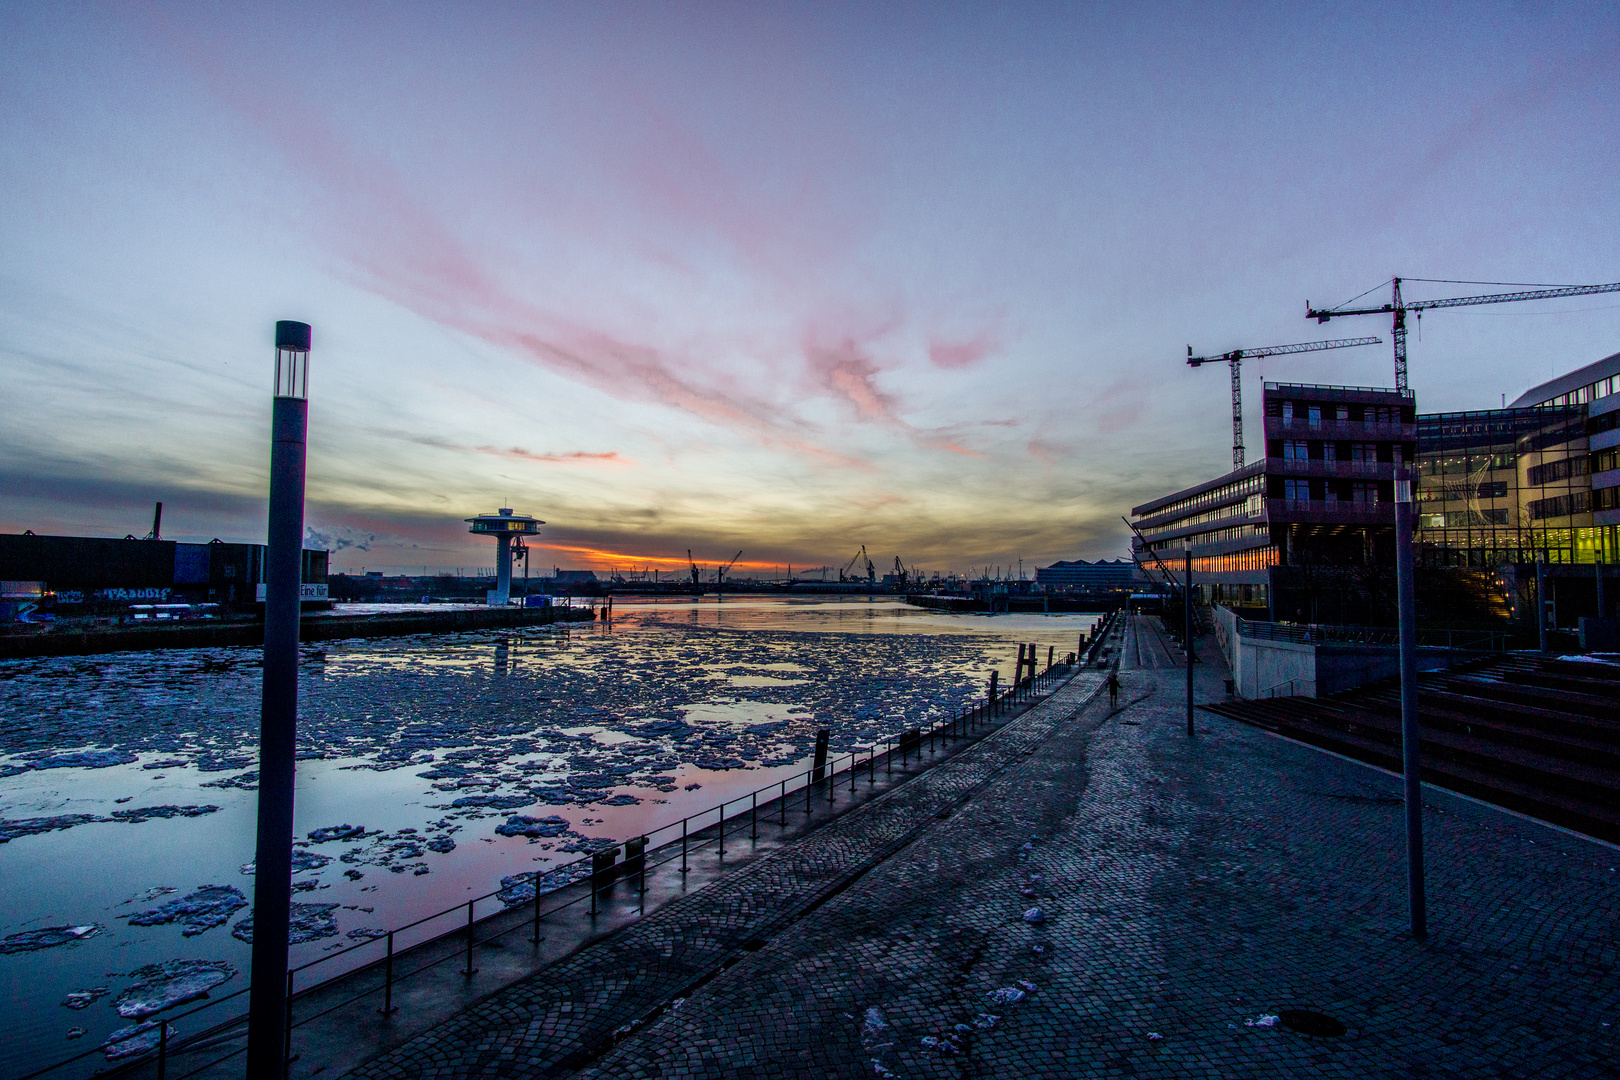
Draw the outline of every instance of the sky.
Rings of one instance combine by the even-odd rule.
[[[670,569],[731,559],[746,573],[847,563],[863,544],[878,564],[960,571],[1125,556],[1129,507],[1230,469],[1230,415],[1225,367],[1187,368],[1185,354],[1373,334],[1385,345],[1248,362],[1244,390],[1253,459],[1262,380],[1392,385],[1386,318],[1306,321],[1305,304],[1336,304],[1401,274],[1409,299],[1501,290],[1442,280],[1576,284],[1620,281],[1620,24],[1612,4],[817,3],[231,4],[4,4],[0,19],[0,531],[140,536],[163,500],[165,538],[263,540],[275,320],[309,321],[313,328],[306,542],[333,549],[336,570],[492,566],[493,544],[467,534],[464,518],[505,505],[546,520],[534,568]],[[1421,412],[1494,407],[1536,383],[1620,350],[1620,294],[1430,312],[1410,339],[1411,382]]]

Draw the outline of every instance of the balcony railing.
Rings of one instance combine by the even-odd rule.
[[[1416,438],[1416,423],[1381,423],[1366,421],[1361,422],[1325,418],[1315,423],[1297,416],[1290,420],[1278,417],[1265,417],[1265,429],[1267,437],[1289,437],[1347,439],[1378,439],[1388,441],[1409,441]]]
[[[1308,517],[1312,523],[1341,524],[1393,522],[1395,504],[1391,501],[1375,502],[1363,502],[1324,500],[1268,499],[1268,517],[1272,524],[1285,523],[1291,518]]]
[[[1286,475],[1337,478],[1392,479],[1395,466],[1392,462],[1361,461],[1328,461],[1317,459],[1299,459],[1275,458],[1268,461],[1268,471]]]

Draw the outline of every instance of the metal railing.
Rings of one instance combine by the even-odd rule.
[[[599,896],[619,880],[635,879],[640,902],[636,916],[644,915],[647,875],[679,862],[678,874],[689,873],[693,856],[712,846],[723,860],[729,825],[734,840],[740,819],[747,818],[750,839],[757,840],[762,809],[769,818],[773,803],[780,828],[787,829],[790,803],[803,791],[803,815],[809,815],[823,788],[829,808],[847,776],[850,803],[863,772],[869,789],[876,787],[878,757],[891,777],[898,757],[902,773],[914,756],[920,769],[925,742],[931,758],[936,745],[967,738],[1021,704],[1028,702],[1074,668],[1059,662],[926,728],[912,728],[870,746],[851,750],[841,767],[835,757],[821,770],[812,767],[610,847],[612,857],[605,866],[595,852],[535,874],[528,881],[498,889],[293,967],[288,972],[285,1044],[290,1060],[293,1030],[369,997],[381,997],[380,1015],[396,1013],[395,990],[402,983],[452,960],[462,960],[461,976],[475,976],[474,949],[532,926],[530,942],[538,946],[542,919],[588,903],[588,918],[597,918]],[[247,1009],[228,1016],[224,1007],[245,997],[249,986],[171,1015],[155,1014],[157,1045],[96,1072],[100,1076],[154,1067],[157,1080],[183,1080],[245,1053],[245,1044],[200,1063],[188,1059],[182,1071],[174,1071],[173,1058],[180,1053],[189,1057],[245,1039]],[[344,979],[380,972],[380,982],[334,1002],[322,1001],[318,1010],[295,1018],[295,1004]],[[36,1080],[105,1052],[112,1043],[104,1042],[70,1057],[20,1076],[15,1080]],[[219,1020],[192,1036],[169,1036],[171,1024],[211,1011]],[[532,904],[532,913],[521,922],[478,938],[479,928],[525,904]],[[320,978],[309,973],[366,949],[383,955]],[[404,950],[396,949],[396,937],[453,917],[455,927],[411,942]],[[395,966],[460,935],[464,944],[401,972]],[[478,916],[477,905],[500,900],[500,909]],[[621,863],[611,861],[629,844],[637,849]],[[562,896],[580,882],[589,882],[583,895]],[[654,849],[649,839],[677,831]],[[531,883],[534,896],[512,902]],[[1094,657],[1105,635],[1099,633],[1089,655]],[[728,809],[746,804],[728,818]],[[772,798],[761,806],[762,793]]]
[[[1383,647],[1396,647],[1400,644],[1398,628],[1319,624],[1285,624],[1247,620],[1237,617],[1236,628],[1239,636],[1257,639],[1282,641],[1300,644],[1347,644]],[[1513,634],[1503,631],[1462,631],[1446,629],[1418,629],[1418,644],[1421,648],[1442,648],[1453,651],[1500,652],[1507,650]]]

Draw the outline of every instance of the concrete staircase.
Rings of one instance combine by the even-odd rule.
[[[1620,666],[1512,654],[1420,676],[1421,749],[1423,780],[1612,842],[1620,843]],[[1326,749],[1397,771],[1401,768],[1399,687],[1391,679],[1323,699],[1289,698],[1215,703],[1205,709]]]

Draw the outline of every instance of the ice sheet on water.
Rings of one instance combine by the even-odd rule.
[[[169,1008],[208,996],[209,990],[234,978],[238,971],[227,962],[213,960],[181,960],[177,959],[140,967],[129,973],[138,981],[121,992],[115,1000],[114,1007],[120,1016],[126,1019],[144,1019]]]
[[[296,849],[292,852],[291,861],[291,873],[297,873],[322,868],[332,861],[331,857],[301,849]],[[256,863],[250,862],[241,865],[240,871],[243,875],[254,876],[256,869]]]
[[[203,885],[184,897],[171,900],[155,908],[127,916],[130,926],[151,926],[179,922],[182,926],[183,937],[194,936],[226,923],[235,912],[248,904],[244,894],[232,885]]]
[[[116,1060],[148,1052],[157,1048],[160,1041],[160,1028],[156,1021],[149,1021],[114,1030],[102,1045],[107,1061]],[[171,1041],[177,1036],[177,1030],[171,1023],[167,1028],[167,1036]]]
[[[39,770],[61,768],[85,768],[98,769],[131,763],[139,759],[136,754],[126,749],[101,749],[58,753],[32,760],[28,764],[32,769]]]
[[[337,935],[338,931],[333,913],[340,905],[336,903],[322,903],[318,904],[292,903],[291,907],[289,944],[296,944]],[[232,927],[232,936],[251,944],[253,937],[253,915],[249,915]]]
[[[75,1010],[82,1010],[109,992],[109,987],[97,987],[86,990],[69,992],[60,1004],[64,1007]]]
[[[365,836],[365,826],[353,826],[345,823],[335,826],[317,828],[307,834],[309,840],[314,843],[323,843],[335,840],[347,840]]]
[[[104,820],[100,816],[92,814],[68,814],[45,817],[10,820],[0,819],[0,843],[5,843],[17,838],[70,828],[80,825]]]
[[[505,836],[523,836],[539,838],[553,838],[565,835],[569,832],[571,823],[568,819],[555,815],[539,818],[513,814],[503,825],[497,826],[496,833]]]
[[[178,817],[198,817],[218,812],[220,807],[216,805],[161,805],[155,806],[112,811],[111,820],[134,824],[155,819],[166,819]]]
[[[101,928],[98,924],[72,926],[59,926],[15,933],[0,939],[0,955],[29,951],[35,951],[85,939],[97,933]]]

